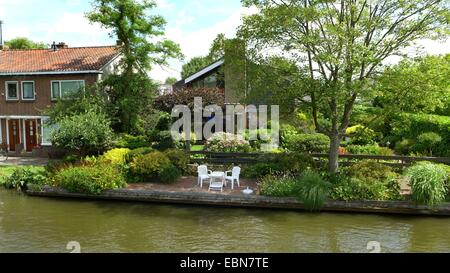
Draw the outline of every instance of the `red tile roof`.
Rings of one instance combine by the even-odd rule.
[[[64,48],[54,51],[50,49],[28,50],[0,50],[0,73],[16,73],[49,72],[65,72],[94,71],[99,70],[118,55],[118,49],[114,46],[105,46],[103,47],[90,47],[68,48]]]

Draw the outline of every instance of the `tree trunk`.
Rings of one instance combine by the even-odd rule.
[[[333,133],[331,137],[330,151],[329,154],[329,170],[330,174],[335,174],[338,170],[339,164],[338,159],[339,161],[339,151],[341,140],[341,136],[337,133]]]

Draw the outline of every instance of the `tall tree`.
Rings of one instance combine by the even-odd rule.
[[[167,79],[166,77],[165,84],[172,85],[173,85],[178,81],[177,78],[173,77],[168,77]]]
[[[387,68],[381,76],[377,79],[375,87],[377,97],[376,102],[380,103],[383,108],[389,108],[393,111],[420,112],[431,114],[437,114],[450,115],[450,54],[443,56],[429,56],[417,58],[410,60],[403,60],[398,64]]]
[[[181,77],[184,79],[199,71],[201,69],[211,64],[212,63],[212,59],[208,56],[197,56],[199,57],[194,57],[191,59],[185,64],[182,67]]]
[[[182,57],[179,46],[172,41],[163,38],[166,22],[163,17],[151,14],[156,5],[154,1],[145,0],[141,1],[135,0],[95,0],[93,4],[93,11],[87,14],[88,20],[99,23],[105,28],[111,31],[110,35],[117,38],[120,43],[119,49],[121,56],[119,65],[122,71],[121,75],[114,75],[103,81],[107,87],[116,118],[113,124],[115,129],[123,132],[136,133],[140,114],[152,101],[155,91],[155,86],[147,76],[147,72],[155,65],[166,65],[168,59]]]
[[[9,49],[45,49],[46,45],[42,42],[35,42],[27,38],[23,37],[18,37],[11,40],[5,42],[5,46]]]
[[[372,79],[380,70],[384,61],[391,56],[403,54],[402,50],[410,46],[417,40],[439,35],[444,38],[447,32],[438,32],[443,29],[448,30],[449,14],[449,2],[445,0],[373,0],[243,0],[244,7],[254,6],[259,9],[258,13],[244,18],[244,22],[240,30],[240,35],[244,38],[260,52],[272,47],[284,50],[309,71],[311,85],[307,92],[311,100],[310,107],[316,130],[328,134],[331,140],[329,160],[329,171],[334,174],[338,169],[338,150],[350,122],[353,108],[357,99],[368,95]],[[321,114],[326,119],[319,119]]]

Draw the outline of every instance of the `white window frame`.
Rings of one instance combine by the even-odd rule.
[[[6,81],[5,84],[5,92],[6,100],[9,101],[19,101],[20,97],[19,82],[17,81]],[[16,84],[17,97],[15,98],[9,98],[9,94],[8,85],[11,84]]]
[[[78,80],[52,80],[50,84],[51,84],[51,89],[50,87],[51,93],[51,99],[52,101],[56,101],[60,98],[62,98],[61,91],[62,93],[61,87],[61,83],[64,82],[83,82],[83,93],[85,90],[86,85],[85,80],[79,79],[80,80],[76,79]],[[58,98],[54,98],[53,95],[53,83],[59,83],[59,96]]]
[[[22,81],[21,84],[21,88],[22,100],[27,101],[35,101],[36,99],[35,85],[35,81]],[[33,98],[24,98],[24,83],[32,83],[33,85],[33,89],[32,94],[33,92]]]
[[[41,133],[40,131],[41,137],[41,146],[52,146],[52,143],[50,142],[44,142],[44,131],[46,126],[45,124],[49,119],[49,117],[41,117]]]

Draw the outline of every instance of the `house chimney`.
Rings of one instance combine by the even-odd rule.
[[[57,44],[56,45],[57,49],[67,49],[69,47],[66,43],[62,42],[61,42]]]
[[[2,27],[3,21],[0,20],[0,50],[3,50],[3,38]]]

